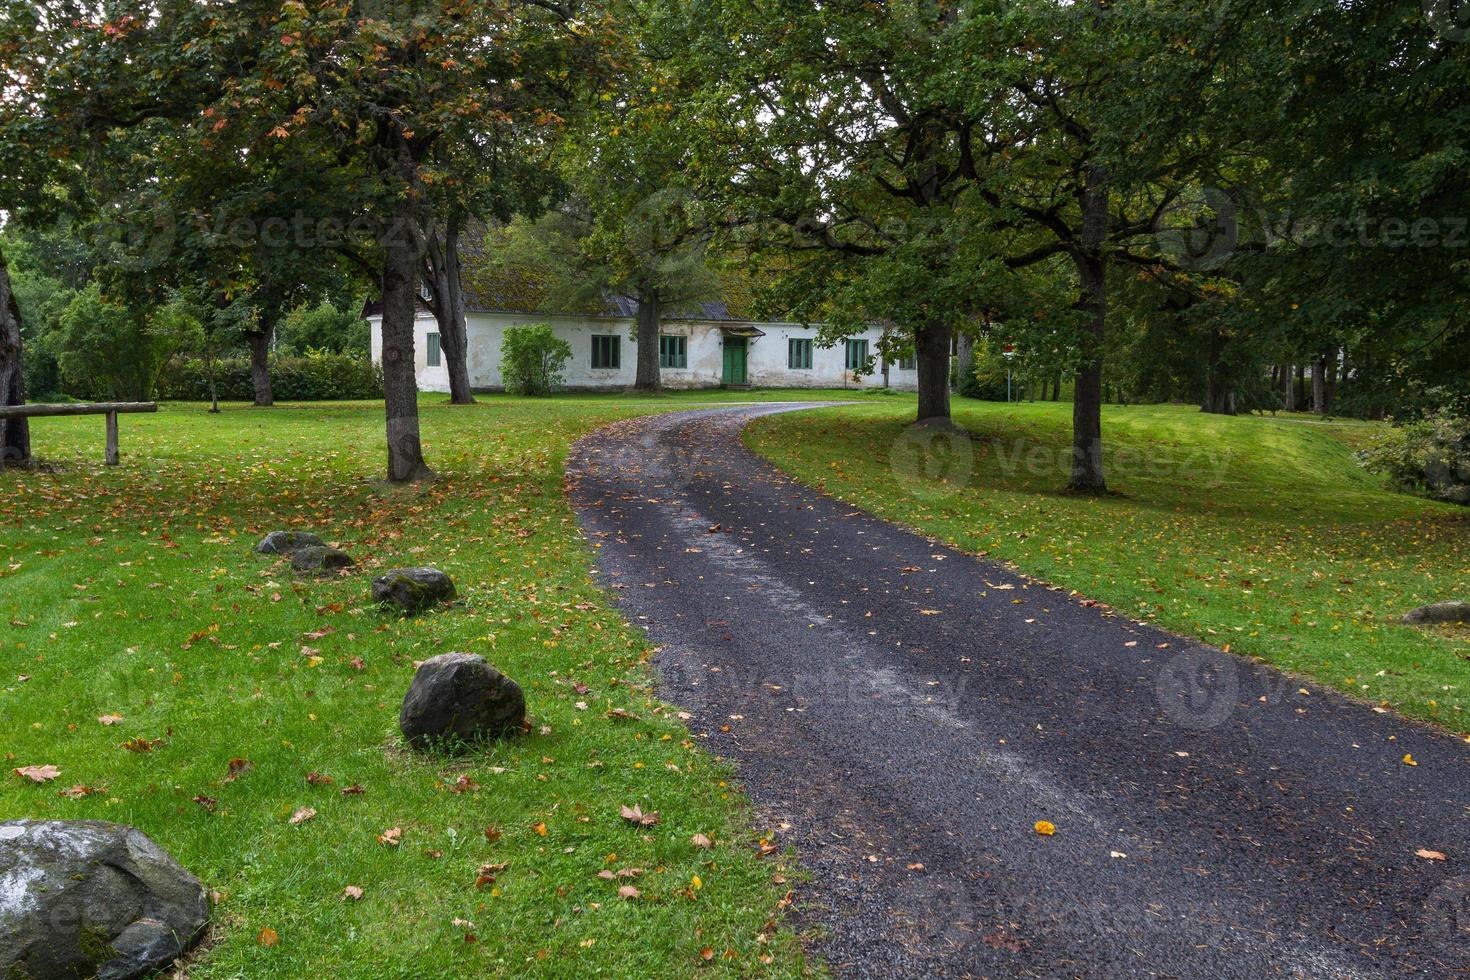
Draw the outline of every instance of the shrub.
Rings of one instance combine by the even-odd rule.
[[[567,342],[555,336],[547,323],[511,327],[506,330],[502,347],[501,374],[506,390],[518,394],[537,396],[550,394],[562,386],[564,368],[572,353]]]
[[[309,353],[305,357],[275,356],[269,361],[274,398],[285,401],[369,400],[382,398],[383,386],[381,370],[366,357],[341,354]],[[177,358],[168,364],[159,379],[159,396],[165,400],[209,401],[209,372],[203,359]],[[233,357],[218,360],[215,365],[215,377],[220,399],[228,401],[251,401],[254,397],[249,358]]]
[[[278,332],[278,343],[283,353],[304,354],[311,350],[369,356],[369,330],[367,322],[353,310],[336,308],[328,300],[324,300],[315,307],[301,306],[289,312]]]
[[[160,367],[177,345],[177,338],[125,307],[104,298],[98,286],[93,284],[75,294],[59,318],[56,330],[46,338],[49,349],[55,351],[64,393],[80,398],[98,400],[146,400],[152,396]]]
[[[1417,420],[1396,428],[1392,436],[1382,444],[1359,453],[1367,469],[1387,475],[1400,489],[1424,496],[1470,506],[1470,417],[1448,408],[1442,408]]]

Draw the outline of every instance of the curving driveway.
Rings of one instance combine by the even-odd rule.
[[[601,575],[627,617],[651,635],[666,696],[693,711],[692,731],[737,766],[764,819],[814,875],[798,892],[798,928],[814,927],[812,946],[841,976],[1352,977],[1470,974],[1470,744],[1136,622],[874,518],[792,481],[742,447],[738,433],[753,416],[805,406],[763,405],[673,413],[623,422],[583,439],[568,462],[572,499],[598,552]],[[1032,829],[1044,819],[1057,828],[1051,837]]]

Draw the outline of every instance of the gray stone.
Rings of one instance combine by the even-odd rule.
[[[203,884],[136,828],[102,821],[21,821],[0,822],[0,977],[36,978],[92,977],[115,980],[145,976],[169,965],[192,945],[207,924],[211,907]]]
[[[310,573],[324,573],[352,566],[355,562],[346,552],[325,546],[306,546],[292,553],[292,565],[297,572]]]
[[[295,531],[274,531],[266,535],[255,547],[255,553],[262,554],[290,555],[301,549],[309,547],[321,547],[326,544],[318,535],[309,532]]]
[[[520,687],[476,654],[448,653],[426,660],[417,670],[400,712],[400,729],[411,745],[422,748],[438,743],[456,744],[497,737],[520,730],[525,719],[525,699]]]
[[[380,603],[393,603],[410,613],[416,613],[438,603],[454,600],[457,593],[451,580],[444,572],[431,568],[401,568],[387,570],[372,582],[372,597]]]
[[[1460,601],[1442,601],[1411,610],[1402,617],[1402,622],[1406,624],[1425,624],[1470,623],[1470,602]]]

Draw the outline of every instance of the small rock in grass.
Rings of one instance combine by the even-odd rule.
[[[300,531],[274,531],[266,535],[255,547],[256,554],[291,555],[304,548],[325,546],[325,542],[317,534]]]
[[[1404,615],[1401,621],[1406,624],[1425,624],[1470,623],[1470,602],[1460,601],[1442,601],[1414,609]]]
[[[297,572],[310,573],[324,573],[352,566],[355,562],[346,552],[325,546],[307,546],[292,553],[292,565]]]
[[[120,824],[88,820],[20,820],[0,823],[0,976],[45,978],[94,976],[119,980],[150,975],[172,963],[190,947],[205,928],[211,910],[203,884],[140,830]]]
[[[410,613],[420,612],[438,603],[452,601],[457,594],[451,579],[444,572],[431,568],[392,568],[373,580],[372,587],[373,599],[381,603],[393,603]]]
[[[477,655],[465,653],[448,653],[426,660],[417,670],[400,712],[400,729],[410,744],[421,749],[437,743],[470,743],[479,739],[499,737],[520,730],[525,720],[525,701],[521,687]]]

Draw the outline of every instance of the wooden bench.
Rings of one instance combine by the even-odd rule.
[[[106,441],[105,464],[111,466],[119,465],[118,414],[153,413],[157,411],[157,402],[103,402],[99,403],[54,404],[33,404],[13,406],[0,406],[0,419],[96,415],[106,415]]]

